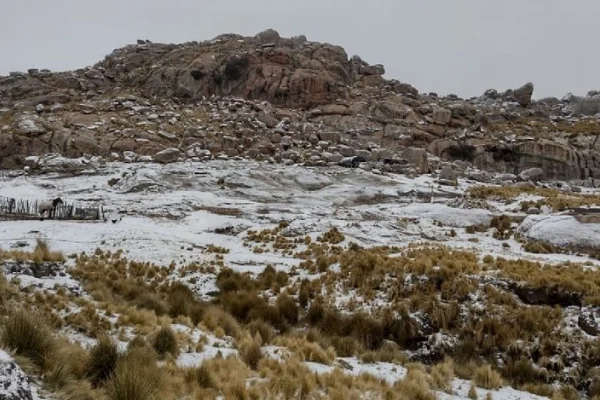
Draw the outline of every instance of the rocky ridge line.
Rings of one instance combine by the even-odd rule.
[[[500,93],[492,89],[472,99],[421,93],[409,84],[383,78],[385,67],[366,63],[357,56],[349,57],[341,47],[308,41],[304,36],[282,39],[276,31],[268,30],[253,37],[226,34],[209,41],[178,44],[156,44],[142,40],[112,52],[96,65],[74,71],[57,73],[34,69],[0,78],[0,166],[4,168],[38,167],[80,170],[101,161],[97,157],[134,162],[221,159],[236,157],[317,166],[336,164],[346,157],[360,157],[366,167],[392,172],[423,173],[434,171],[442,166],[439,160],[456,161],[448,166],[456,175],[472,168],[516,175],[526,169],[541,168],[544,178],[582,181],[599,176],[600,166],[596,137],[600,132],[600,95],[593,91],[584,98],[573,96],[532,100],[533,83]]]

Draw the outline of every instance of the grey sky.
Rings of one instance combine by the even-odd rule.
[[[568,92],[584,94],[591,89],[600,89],[600,54],[598,50],[597,20],[600,15],[600,1],[592,0],[278,0],[0,0],[0,74],[35,67],[55,70],[74,69],[95,63],[116,48],[143,38],[158,42],[180,42],[209,39],[221,33],[252,35],[267,28],[275,28],[284,37],[304,34],[311,40],[343,45],[350,56],[358,53],[366,62],[385,64],[387,77],[411,83],[421,91],[434,91],[442,94],[455,93],[466,97],[480,94],[488,88],[507,89],[531,81],[537,86],[533,97],[561,96]]]

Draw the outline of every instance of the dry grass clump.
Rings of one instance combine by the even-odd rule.
[[[98,341],[96,345],[91,350],[89,356],[89,360],[86,366],[86,370],[85,374],[89,379],[93,386],[97,387],[105,382],[113,373],[120,356],[116,342],[115,342],[107,336],[103,336]]]
[[[397,392],[402,394],[406,399],[417,400],[435,400],[436,398],[435,394],[431,391],[427,375],[422,371],[418,369],[411,369],[405,378],[394,385],[394,390]]]
[[[35,263],[50,262],[65,262],[65,257],[61,252],[51,251],[47,243],[47,242],[38,239],[34,251],[31,256],[31,260]]]
[[[248,366],[236,356],[229,356],[225,358],[219,356],[209,360],[205,360],[200,368],[195,370],[194,375],[205,382],[201,386],[198,381],[198,387],[209,386],[208,389],[214,388],[217,392],[210,390],[205,398],[216,398],[219,391],[227,399],[236,399],[240,398],[244,399],[248,399],[248,394],[245,388],[245,383],[252,373]],[[193,375],[188,376],[187,381],[192,382]],[[200,376],[195,374],[201,374]]]
[[[43,382],[46,387],[54,391],[60,390],[66,387],[73,382],[84,379],[89,357],[87,351],[82,348],[79,344],[69,342],[66,338],[56,338],[55,350],[50,358],[47,360],[43,377]]]
[[[523,194],[529,194],[544,197],[544,199],[536,202],[523,202],[520,208],[524,211],[532,206],[540,207],[544,205],[549,206],[554,211],[561,211],[583,207],[600,205],[600,195],[595,194],[591,195],[585,194],[567,193],[551,188],[545,188],[533,186],[481,186],[468,188],[469,195],[474,198],[489,199],[487,200],[513,201],[519,196]]]
[[[211,244],[207,246],[206,252],[210,253],[223,254],[227,254],[231,251],[230,250],[224,247],[219,246]]]
[[[133,349],[118,360],[116,364],[115,370],[106,384],[106,392],[110,400],[156,400],[164,398],[162,393],[164,382],[162,373],[152,355],[140,349]]]
[[[169,310],[169,306],[160,296],[155,293],[148,292],[150,293],[143,293],[132,302],[136,307],[144,309],[153,311],[157,316],[161,316],[167,314]]]
[[[39,312],[19,308],[10,312],[2,323],[0,334],[0,341],[4,347],[14,351],[18,355],[26,358],[30,360],[38,367],[44,369],[56,348],[56,343],[51,330],[45,319]]]
[[[164,358],[168,353],[175,359],[179,354],[179,346],[176,335],[170,327],[163,327],[153,335],[150,342],[154,350],[155,350],[159,357]]]
[[[452,392],[451,381],[454,377],[454,363],[451,359],[447,358],[443,362],[437,364],[431,368],[430,375],[433,387],[438,390],[441,390],[447,392]]]
[[[211,389],[216,387],[215,380],[212,373],[206,364],[202,364],[202,365],[198,367],[185,370],[185,379],[188,385],[195,386],[200,389]]]
[[[275,332],[272,326],[268,323],[264,321],[260,320],[251,320],[246,326],[246,328],[250,334],[254,337],[254,336],[259,335],[263,344],[269,344],[275,336]]]
[[[527,241],[523,246],[523,250],[530,253],[539,254],[547,254],[558,253],[557,249],[552,245],[548,243],[537,241]]]
[[[241,329],[239,324],[233,316],[221,308],[214,306],[208,306],[205,311],[202,322],[206,327],[214,332],[220,329],[227,335],[235,338],[240,337]]]
[[[390,341],[386,341],[380,348],[374,351],[366,351],[360,354],[360,360],[363,362],[368,363],[385,362],[399,364],[404,364],[408,362],[408,356],[402,352],[399,346],[395,343]]]
[[[256,398],[283,398],[287,399],[298,398],[310,398],[311,394],[318,390],[319,378],[316,374],[310,372],[306,365],[301,362],[296,358],[291,358],[283,362],[279,362],[271,359],[265,359],[260,363],[259,368],[260,375],[264,377],[265,381],[255,386],[251,389],[251,394]]]
[[[563,299],[574,304],[580,304],[582,299],[590,304],[595,304],[594,299],[598,299],[600,295],[600,277],[595,271],[577,264],[567,263],[550,267],[546,267],[539,263],[523,260],[508,260],[501,258],[496,258],[493,268],[499,271],[500,276],[511,280],[515,282],[521,282],[527,286],[550,294],[557,299]]]
[[[258,275],[258,279],[253,278],[250,274],[239,273],[227,268],[222,269],[217,276],[216,284],[220,291],[224,293],[241,291],[252,292],[271,289],[277,289],[287,285],[289,279],[288,274],[282,271],[276,271],[272,266],[268,266]]]
[[[336,355],[334,349],[332,348],[325,350],[317,343],[308,341],[305,337],[295,337],[281,336],[276,338],[273,342],[276,345],[286,347],[293,353],[300,357],[301,360],[308,361],[329,365],[333,363]]]
[[[512,224],[512,220],[509,216],[504,215],[498,216],[493,217],[490,223],[490,227],[495,229],[493,235],[494,239],[503,240],[509,239],[513,232],[511,228]]]
[[[261,347],[262,341],[259,335],[253,338],[249,337],[243,338],[237,346],[240,356],[245,363],[253,370],[257,369],[259,363],[263,356]]]
[[[197,300],[195,294],[185,285],[179,282],[175,282],[170,285],[167,290],[167,297],[166,301],[169,309],[169,315],[174,318],[181,316],[186,316],[190,318],[195,325],[202,320],[204,310],[204,306],[201,302]]]
[[[517,360],[509,360],[502,369],[503,376],[510,380],[513,384],[520,385],[535,383],[548,383],[548,375],[546,371],[535,367],[529,359],[522,358]]]
[[[345,240],[345,236],[341,233],[337,227],[332,227],[329,231],[325,232],[322,236],[319,236],[317,240],[321,242],[329,243],[333,245],[339,244]]]
[[[474,380],[477,386],[490,390],[499,389],[503,384],[501,375],[496,371],[492,369],[490,365],[484,365],[479,368],[475,371]]]
[[[0,249],[0,261],[4,260],[13,259],[17,261],[29,261],[37,264],[41,264],[45,262],[63,262],[66,260],[64,256],[61,252],[51,251],[49,246],[46,241],[39,239],[36,242],[36,246],[33,252],[28,252],[16,250],[6,251]]]
[[[471,234],[482,233],[487,231],[489,227],[484,224],[477,224],[475,225],[470,225],[466,227],[466,233]]]

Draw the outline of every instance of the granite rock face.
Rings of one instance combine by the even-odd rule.
[[[176,44],[152,43],[143,39],[114,51],[97,64],[74,71],[56,72],[34,69],[0,78],[0,167],[14,169],[30,165],[36,169],[86,170],[93,157],[130,162],[174,162],[185,159],[195,161],[244,157],[263,161],[312,165],[334,165],[345,157],[361,156],[373,168],[387,171],[425,173],[432,170],[433,159],[465,162],[484,171],[517,175],[527,169],[538,168],[544,171],[540,179],[583,180],[600,174],[600,156],[597,137],[600,130],[600,94],[592,90],[584,98],[572,95],[535,101],[533,83],[502,92],[491,88],[480,97],[465,99],[452,95],[423,94],[408,83],[383,78],[385,68],[348,54],[340,46],[310,41],[302,35],[287,39],[270,29],[249,37],[228,33],[207,41]],[[44,168],[31,163],[30,155],[45,161]],[[406,166],[392,160],[405,160]]]

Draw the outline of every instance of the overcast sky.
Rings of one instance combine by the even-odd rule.
[[[479,95],[488,88],[502,89],[517,87],[531,80],[537,86],[533,97],[562,96],[568,92],[584,94],[591,89],[600,89],[600,54],[598,43],[600,0],[307,0],[0,0],[0,74],[36,67],[57,70],[74,69],[95,63],[113,50],[141,38],[170,43],[210,39],[222,33],[253,35],[267,28],[277,29],[284,37],[304,34],[311,40],[343,45],[349,55],[358,54],[367,62],[385,64],[387,77],[410,83],[423,92],[454,93],[464,97]]]

